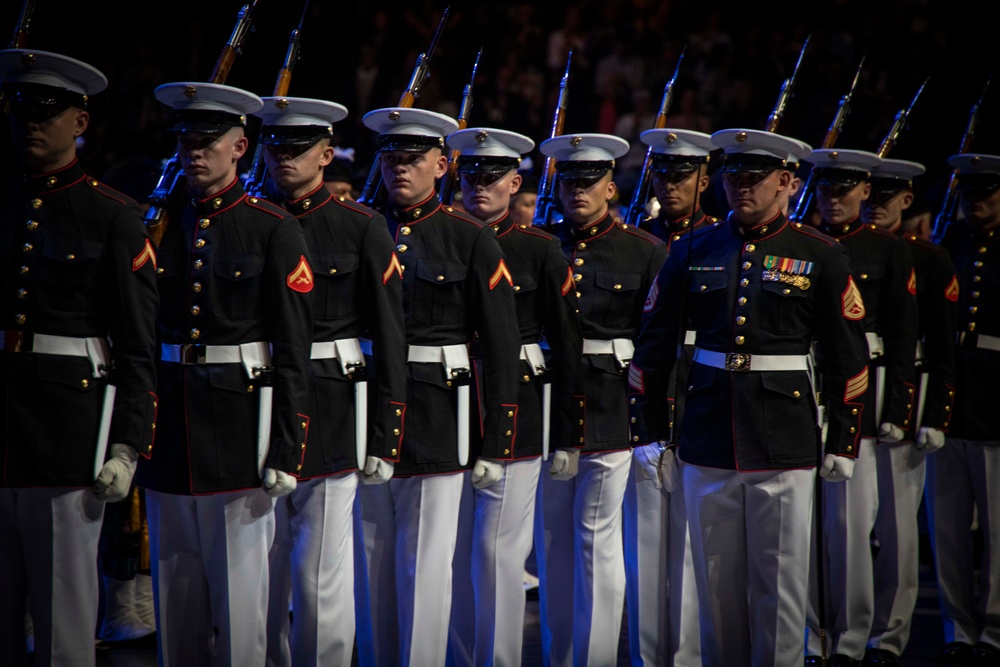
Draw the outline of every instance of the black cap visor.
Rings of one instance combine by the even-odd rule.
[[[170,123],[167,127],[167,131],[179,134],[196,133],[211,135],[220,135],[235,127],[245,127],[246,120],[244,116],[219,110],[172,110],[169,116]]]
[[[567,161],[556,163],[556,170],[558,178],[563,179],[599,179],[608,173],[614,166],[614,161]]]
[[[277,145],[285,145],[309,147],[324,138],[332,138],[332,128],[328,126],[311,125],[305,126],[266,126],[262,128],[260,141],[264,145],[272,146]]]
[[[398,134],[389,134],[385,135],[380,135],[378,139],[378,148],[379,152],[389,152],[393,151],[408,152],[416,152],[423,153],[434,147],[444,149],[444,141],[443,137],[439,137],[420,135]]]
[[[465,174],[496,174],[501,175],[518,168],[520,162],[517,158],[502,156],[460,156],[458,160],[457,172]]]
[[[987,197],[1000,188],[1000,173],[967,173],[958,175],[958,189],[965,199],[975,201],[983,199]]]
[[[3,98],[8,105],[11,114],[18,120],[24,122],[44,122],[58,115],[70,107],[85,109],[87,105],[87,96],[64,89],[47,85],[21,82],[3,85]]]

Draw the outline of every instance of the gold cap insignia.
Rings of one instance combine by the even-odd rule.
[[[401,115],[399,111],[391,111],[388,115],[389,120],[394,121],[399,120],[400,116]]]
[[[193,85],[185,85],[183,92],[184,96],[190,99],[194,98],[197,93],[197,88]]]
[[[676,134],[672,132],[671,132],[666,135],[665,139],[666,143],[671,144],[669,143],[674,143],[678,138]]]
[[[973,156],[970,161],[973,165],[979,164],[981,161],[981,157],[977,155],[978,156]]]
[[[279,99],[275,100],[274,104],[277,109],[282,110],[288,107],[289,101],[283,97]]]
[[[37,57],[32,53],[22,53],[20,60],[22,66],[27,68],[33,65]]]
[[[748,137],[747,133],[743,131],[739,131],[735,136],[735,140],[738,142],[745,142]]]
[[[575,147],[579,145],[582,141],[582,137],[578,136],[573,136],[570,141],[570,144]]]
[[[481,143],[485,141],[488,137],[488,133],[484,130],[477,131],[477,133],[475,138],[477,142]]]
[[[830,154],[830,158],[835,160],[839,158],[839,152],[835,151],[832,151]]]

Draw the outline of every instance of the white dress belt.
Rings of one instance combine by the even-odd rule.
[[[593,355],[612,354],[623,368],[628,365],[634,354],[634,345],[632,340],[620,338],[614,339],[583,339],[583,347],[582,351],[584,355]]]
[[[86,358],[91,362],[93,378],[106,377],[111,369],[110,349],[106,339],[98,337],[74,337],[19,331],[0,331],[0,349],[10,352],[25,352]]]
[[[337,359],[340,363],[342,371],[346,375],[350,373],[356,368],[365,366],[364,355],[361,344],[358,338],[349,338],[330,341],[314,342],[311,346],[310,358],[315,360],[324,359]]]
[[[266,342],[252,342],[243,344],[231,345],[169,344],[161,343],[161,360],[170,363],[177,363],[187,365],[210,364],[241,363],[250,378],[258,378],[263,370],[267,369],[271,363],[270,345]]]
[[[719,369],[730,371],[749,372],[786,371],[809,371],[809,358],[808,354],[796,355],[767,355],[743,353],[725,353],[696,348],[693,360],[698,363]]]
[[[531,368],[532,373],[537,376],[545,374],[547,368],[541,346],[538,343],[522,344],[520,351],[519,359],[526,361]]]
[[[865,336],[867,341],[870,359],[876,359],[884,354],[884,348],[882,339],[876,332],[865,332]]]
[[[986,349],[994,351],[1000,351],[1000,337],[991,336],[982,334],[977,335],[976,347],[980,349]]]

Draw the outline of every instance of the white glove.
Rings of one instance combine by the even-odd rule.
[[[138,453],[134,448],[125,444],[117,443],[111,445],[110,450],[111,455],[99,472],[93,486],[92,491],[99,500],[110,502],[116,502],[125,498],[128,494],[137,465]]]
[[[370,485],[379,484],[386,482],[392,478],[394,471],[394,462],[368,455],[361,479],[362,483]]]
[[[263,487],[268,495],[275,498],[287,495],[294,491],[297,485],[297,478],[290,474],[282,471],[271,468],[266,468],[263,480]]]
[[[882,443],[891,444],[896,443],[903,439],[904,435],[904,431],[899,427],[893,424],[887,422],[881,424],[879,428],[879,435],[878,440]]]
[[[579,460],[580,450],[575,448],[570,448],[566,449],[557,449],[552,455],[552,459],[549,473],[553,479],[563,481],[571,479],[577,474]]]
[[[472,469],[471,480],[475,489],[484,489],[499,481],[502,477],[504,472],[504,464],[493,459],[479,457],[476,461]]]
[[[924,453],[929,454],[935,452],[940,449],[945,445],[945,434],[940,430],[930,427],[921,427],[918,431],[915,445],[918,450]]]
[[[633,449],[633,456],[638,463],[641,471],[645,478],[653,482],[654,488],[659,489],[662,487],[661,471],[661,452],[659,443],[653,442]]]
[[[855,461],[850,458],[827,453],[824,458],[819,474],[829,482],[837,482],[846,481],[852,478]]]

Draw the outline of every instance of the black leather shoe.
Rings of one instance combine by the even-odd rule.
[[[822,660],[820,656],[809,655],[805,657],[804,663],[805,667],[822,667]]]
[[[889,650],[876,648],[868,648],[865,657],[863,664],[867,667],[899,667],[899,657]]]
[[[849,657],[849,656],[842,654],[833,654],[828,661],[828,667],[861,667],[861,661]]]
[[[990,644],[983,642],[977,642],[972,649],[972,660],[973,664],[982,665],[989,665],[995,667],[1000,666],[1000,649]]]
[[[974,658],[972,645],[962,642],[950,642],[943,647],[937,657],[937,662],[948,664],[969,664]]]

